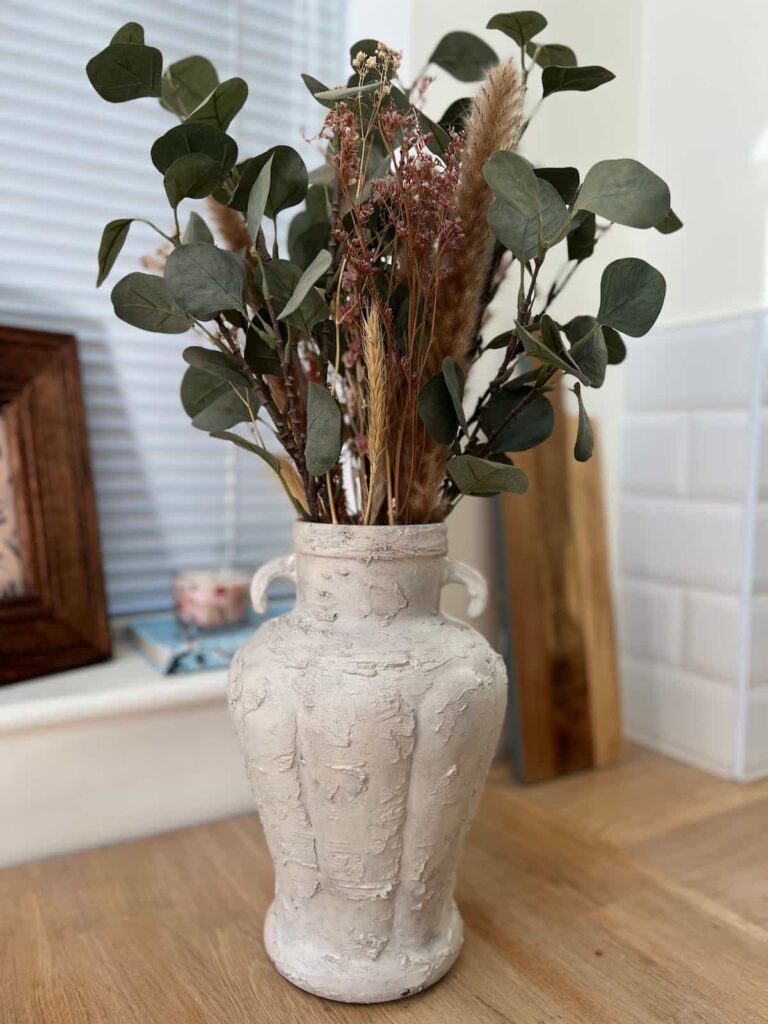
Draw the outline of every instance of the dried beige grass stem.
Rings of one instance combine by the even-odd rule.
[[[494,240],[487,223],[487,214],[493,195],[483,175],[483,165],[497,150],[514,149],[519,141],[524,121],[523,104],[525,89],[516,63],[510,59],[491,70],[474,101],[466,123],[460,174],[455,201],[455,216],[460,219],[464,238],[461,246],[447,257],[447,272],[440,284],[429,354],[423,372],[423,380],[440,371],[444,357],[451,356],[466,370],[481,310],[481,305],[492,263]],[[401,521],[412,523],[428,522],[441,518],[444,512],[439,506],[439,496],[449,454],[448,449],[431,438],[420,421],[414,421],[401,471],[400,491],[405,497],[403,509],[399,510]]]
[[[472,344],[482,298],[491,264],[494,242],[487,224],[487,213],[493,196],[483,174],[483,166],[494,152],[517,147],[524,121],[523,104],[525,90],[517,64],[510,60],[492,68],[475,99],[466,124],[460,176],[456,194],[456,216],[461,220],[464,237],[461,247],[450,256],[447,274],[441,283],[433,337],[433,372],[438,372],[444,356],[451,356],[464,365]]]
[[[368,387],[367,402],[367,428],[370,474],[364,524],[368,525],[373,509],[374,491],[379,501],[384,492],[378,484],[379,471],[385,462],[386,437],[387,431],[387,405],[384,343],[378,311],[374,305],[365,322],[363,336],[363,357],[365,364]]]
[[[237,252],[245,252],[251,247],[251,240],[243,216],[236,210],[217,201],[212,197],[208,197],[207,203],[211,218],[220,236],[228,248]]]

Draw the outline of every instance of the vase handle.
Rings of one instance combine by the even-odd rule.
[[[450,583],[458,583],[464,586],[469,595],[468,615],[472,618],[476,618],[482,614],[487,606],[489,592],[487,582],[481,573],[467,564],[450,559],[446,559],[444,572],[443,585]]]
[[[273,581],[279,578],[286,578],[296,582],[295,554],[291,554],[273,559],[263,565],[255,574],[252,581],[250,591],[251,600],[256,613],[265,613],[267,609],[267,589]]]

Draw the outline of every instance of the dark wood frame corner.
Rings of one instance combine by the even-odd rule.
[[[25,578],[24,596],[0,600],[0,685],[107,659],[110,655],[110,637],[102,572],[98,528],[75,340],[73,336],[0,326],[0,407],[6,420],[9,449],[17,503],[19,538]]]

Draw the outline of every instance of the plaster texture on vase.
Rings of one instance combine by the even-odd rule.
[[[353,527],[296,524],[295,554],[264,567],[254,579],[253,596],[258,605],[270,580],[288,574],[297,581],[297,606],[288,614],[265,622],[232,661],[229,697],[250,780],[276,870],[276,894],[264,928],[267,951],[280,972],[300,988],[343,1001],[376,1002],[412,994],[437,981],[450,967],[462,947],[462,922],[452,898],[458,859],[500,731],[506,699],[506,676],[502,661],[475,629],[439,613],[439,595],[444,583],[458,579],[467,585],[478,613],[485,601],[485,583],[475,571],[446,560],[445,526]]]

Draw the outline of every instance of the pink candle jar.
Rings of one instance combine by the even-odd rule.
[[[183,571],[174,577],[173,588],[177,617],[184,626],[205,629],[240,625],[247,619],[249,606],[249,592],[251,575],[243,571],[232,569]]]

